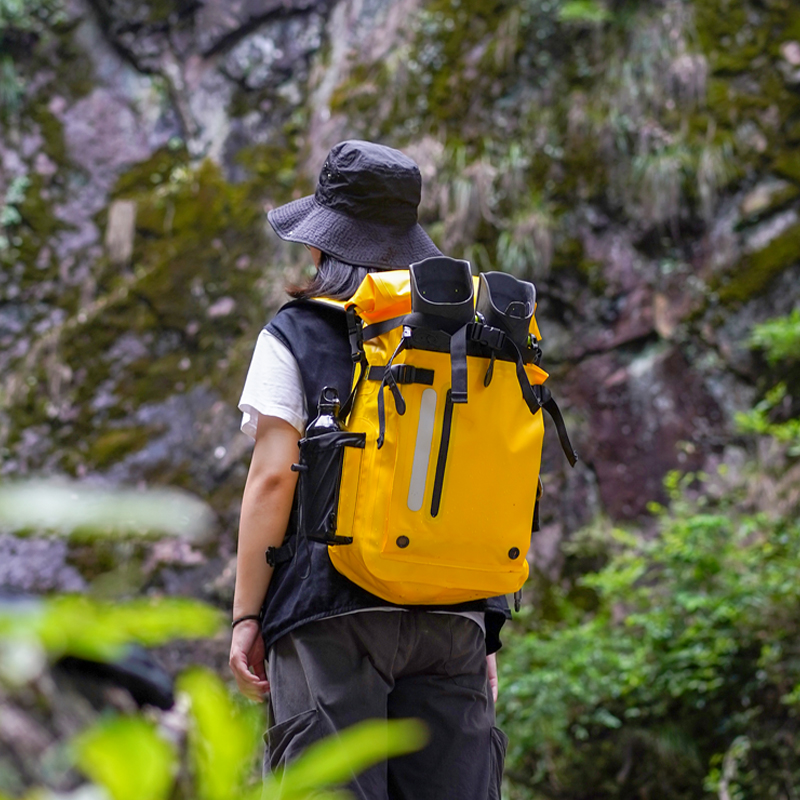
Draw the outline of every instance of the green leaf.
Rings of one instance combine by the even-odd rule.
[[[368,720],[320,742],[311,747],[280,776],[266,783],[264,800],[300,800],[311,795],[313,791],[327,786],[344,783],[374,764],[392,757],[416,751],[422,748],[428,740],[427,728],[418,719],[384,721],[380,720]]]
[[[566,22],[600,24],[609,21],[612,17],[611,13],[604,7],[593,0],[572,0],[563,5],[559,11],[558,15],[559,21]]]
[[[140,717],[118,717],[103,721],[79,736],[73,744],[77,766],[96,783],[106,788],[114,800],[164,800],[170,794],[177,768],[177,759],[174,747],[159,734],[154,724]]]
[[[128,644],[155,646],[177,639],[201,638],[214,635],[220,628],[224,615],[218,610],[201,602],[183,598],[139,599],[125,603],[106,603],[93,600],[85,596],[59,596],[27,606],[0,609],[0,639],[36,642],[53,657],[71,655],[97,660],[112,660],[120,656]]]
[[[37,529],[69,534],[75,531],[118,534],[122,533],[147,534],[156,533],[187,537],[203,537],[211,530],[212,515],[208,505],[186,492],[172,489],[150,489],[145,492],[129,490],[111,490],[89,487],[77,482],[29,481],[0,486],[0,524],[14,530]]]
[[[235,702],[219,678],[208,670],[194,669],[183,674],[178,680],[177,687],[191,698],[191,725],[189,737],[190,753],[195,775],[197,795],[203,800],[228,800],[241,794],[245,778],[250,771],[260,742],[260,734],[264,727],[263,716],[259,707]]]

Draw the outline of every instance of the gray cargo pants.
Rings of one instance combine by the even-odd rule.
[[[500,797],[500,784],[507,738],[494,724],[494,709],[487,679],[483,631],[474,621],[455,615],[416,611],[367,611],[308,623],[282,637],[270,648],[269,665],[271,726],[267,734],[266,769],[275,770],[296,758],[307,746],[328,735],[366,719],[421,718],[429,728],[430,742],[421,751],[375,765],[346,785],[358,800],[485,800]]]

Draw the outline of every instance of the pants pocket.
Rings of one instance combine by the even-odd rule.
[[[325,734],[322,730],[318,710],[315,708],[292,717],[281,723],[276,724],[269,728],[264,737],[266,745],[266,750],[264,766],[265,779],[270,771],[274,773],[278,768],[284,767],[299,756],[307,747],[322,738]]]
[[[509,740],[505,733],[497,727],[493,727],[491,731],[491,767],[488,800],[501,800],[501,795],[502,779],[506,754]]]

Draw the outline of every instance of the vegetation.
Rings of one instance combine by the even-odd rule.
[[[217,675],[197,667],[184,672],[176,681],[181,705],[188,707],[188,736],[181,742],[149,711],[126,713],[108,711],[72,738],[67,751],[68,762],[114,800],[226,800],[236,796],[251,800],[303,800],[311,797],[343,800],[349,795],[324,789],[341,783],[380,760],[419,749],[427,734],[418,721],[366,722],[314,747],[282,774],[263,783],[257,778],[264,721],[261,709],[232,695]],[[5,702],[17,692],[34,692],[47,663],[68,656],[108,663],[125,655],[131,644],[154,646],[178,639],[211,637],[221,629],[222,613],[196,600],[154,598],[108,603],[86,596],[55,596],[35,601],[0,605],[0,691]],[[65,508],[64,491],[39,484],[4,490],[0,509],[0,525],[18,528],[40,521],[41,507],[49,507],[56,517]],[[59,528],[100,533],[108,530],[107,506],[115,500],[115,492],[95,492],[89,493],[102,502],[73,504]],[[133,530],[159,528],[148,508],[148,494],[140,493],[138,508],[131,505],[127,494],[117,498],[129,507],[126,515]],[[167,523],[173,534],[192,535],[194,526],[190,519],[179,531]],[[34,800],[47,789],[33,786],[24,797]],[[186,506],[187,498],[179,493],[172,498],[174,506]],[[3,793],[6,779],[0,775],[0,799],[9,800]],[[154,501],[164,509],[166,499],[163,491]],[[15,492],[28,492],[16,503]],[[73,488],[73,494],[81,495],[80,486]]]
[[[752,482],[763,479],[764,468],[754,460],[738,483],[714,487],[718,476],[672,474],[667,481],[670,505],[653,508],[659,528],[651,539],[634,530],[591,531],[573,546],[573,555],[603,555],[604,565],[561,586],[540,585],[541,599],[507,636],[502,663],[500,717],[512,742],[507,771],[510,798],[561,797],[573,800],[611,798],[792,798],[800,781],[800,585],[797,580],[797,555],[800,549],[799,498],[787,500],[774,491],[768,508],[753,507]],[[787,394],[784,383],[741,420],[742,429],[780,440],[791,465],[800,453],[800,419],[771,419],[770,413]],[[786,371],[800,360],[800,318],[796,313],[756,327],[750,341]]]

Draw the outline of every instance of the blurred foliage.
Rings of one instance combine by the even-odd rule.
[[[146,493],[134,490],[108,489],[83,485],[78,482],[52,481],[39,481],[0,485],[0,529],[51,531],[83,537],[124,533],[138,536],[158,534],[201,539],[211,531],[212,515],[208,506],[198,498],[177,489],[150,489]]]
[[[215,676],[204,670],[191,670],[180,677],[177,688],[191,697],[192,723],[189,732],[189,748],[200,800],[224,800],[236,796],[251,772],[263,718],[257,706],[233,703],[226,689]]]
[[[180,638],[201,638],[214,635],[221,627],[223,616],[220,611],[197,601],[183,598],[143,598],[109,604],[84,596],[63,595],[25,604],[0,604],[0,649],[5,643],[12,648],[22,645],[39,645],[52,659],[69,655],[101,661],[112,660],[121,655],[127,644],[134,643],[152,647]]]
[[[768,361],[772,364],[781,361],[787,361],[796,362],[800,361],[800,309],[795,309],[790,315],[770,320],[755,327],[751,336],[750,342],[752,347],[764,350]]]
[[[799,522],[738,514],[732,510],[710,509],[680,499],[690,476],[673,482],[673,504],[663,512],[659,535],[649,542],[616,530],[607,566],[579,582],[598,596],[598,610],[585,618],[554,589],[562,614],[559,620],[537,619],[532,611],[524,622],[530,632],[518,637],[508,635],[502,662],[502,723],[512,742],[507,773],[518,785],[513,797],[630,798],[646,796],[699,799],[719,790],[722,764],[734,742],[746,740],[749,753],[734,778],[748,797],[779,797],[800,782],[800,691],[800,584],[797,580],[797,553],[800,548]]]
[[[63,20],[64,13],[62,0],[0,0],[0,43],[6,37],[17,36],[25,34],[40,34],[49,27]]]
[[[609,21],[613,16],[606,7],[593,0],[570,0],[562,5],[558,12],[558,19],[563,22],[590,23],[596,24]]]
[[[800,455],[800,419],[797,415],[796,405],[797,401],[789,391],[788,381],[791,377],[790,370],[795,369],[794,384],[800,384],[800,377],[796,373],[800,363],[800,310],[796,309],[790,315],[773,319],[754,327],[750,340],[751,347],[762,350],[770,366],[780,365],[779,374],[784,378],[768,391],[763,399],[749,412],[736,414],[736,422],[742,432],[773,436],[777,441],[789,443],[789,453],[794,456]]]
[[[655,536],[613,528],[600,542],[596,531],[573,538],[571,555],[585,555],[593,570],[577,578],[576,584],[545,585],[542,599],[515,623],[519,630],[507,636],[501,666],[500,719],[512,742],[506,771],[512,800],[555,796],[575,800],[654,797],[681,800],[708,798],[792,798],[800,782],[800,584],[797,580],[800,520],[774,503],[763,512],[753,508],[748,491],[711,491],[712,476],[671,473],[666,482],[669,506],[650,505],[659,522]],[[796,313],[756,327],[750,342],[763,349],[768,360],[786,366],[799,358],[800,321]],[[744,430],[791,442],[786,455],[790,462],[800,453],[800,421],[796,416],[777,424],[767,416],[787,393],[781,384],[739,422]]]
[[[24,83],[17,73],[14,57],[24,54],[29,54],[32,46],[41,38],[51,36],[54,29],[65,22],[65,17],[63,0],[0,0],[0,121],[19,110],[25,87]]]
[[[227,800],[233,796],[248,800],[299,800],[310,797],[333,800],[349,797],[349,793],[325,791],[325,787],[343,783],[378,761],[417,750],[427,741],[424,726],[415,720],[368,721],[309,748],[301,759],[263,784],[259,778],[264,720],[263,709],[232,694],[218,676],[203,668],[186,670],[177,680],[178,701],[171,715],[187,714],[185,744],[175,719],[166,724],[153,708],[134,715],[108,711],[70,741],[69,750],[72,763],[112,800]],[[56,595],[45,598],[4,598],[0,603],[0,697],[6,703],[18,691],[36,686],[48,664],[68,655],[94,662],[112,662],[125,656],[130,645],[156,646],[178,639],[211,637],[221,631],[223,613],[203,603],[183,598],[139,598],[111,604],[89,596]],[[205,507],[183,493],[88,489],[78,484],[71,486],[32,483],[4,486],[0,492],[0,525],[31,528],[43,523],[67,534],[90,530],[100,534],[158,529],[189,538],[207,523]],[[40,787],[31,787],[25,800],[60,796]],[[125,520],[123,525],[109,525],[113,508]],[[82,796],[95,797],[91,787]],[[159,523],[154,516],[154,509],[162,515]]]
[[[78,737],[73,744],[77,766],[96,783],[105,787],[113,800],[164,800],[169,795],[177,764],[176,747],[162,736],[153,722],[139,717],[116,716],[102,721]]]
[[[97,784],[105,788],[114,800],[164,800],[177,797],[204,800],[227,800],[232,797],[254,800],[299,800],[312,797],[321,800],[350,797],[344,792],[324,792],[324,787],[344,783],[360,771],[378,761],[418,749],[426,741],[422,724],[413,720],[369,721],[346,730],[337,737],[314,745],[282,774],[269,779],[263,784],[255,777],[261,749],[262,715],[257,707],[231,695],[217,676],[204,669],[195,669],[183,674],[177,686],[189,702],[189,728],[188,751],[184,754],[175,742],[169,740],[153,721],[139,716],[115,716],[102,720],[73,741],[74,758],[79,768]]]

